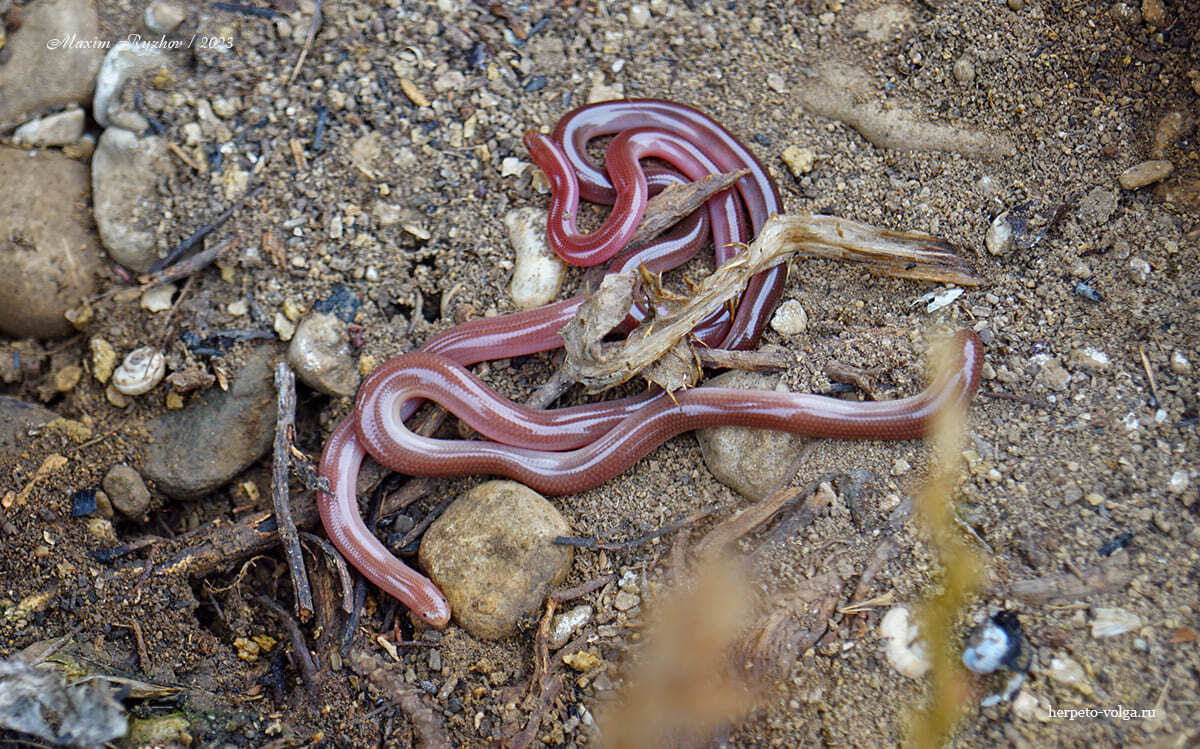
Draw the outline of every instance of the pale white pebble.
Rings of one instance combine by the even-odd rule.
[[[590,621],[594,612],[592,606],[584,604],[576,607],[555,617],[552,624],[549,644],[551,649],[557,649],[563,647],[575,632]]]
[[[507,177],[522,174],[528,166],[528,164],[513,156],[503,158],[500,167],[500,172],[502,177]]]
[[[1060,683],[1075,687],[1087,692],[1091,691],[1087,683],[1086,673],[1081,665],[1076,661],[1066,656],[1052,658],[1047,671],[1050,678]]]
[[[1190,482],[1189,472],[1181,469],[1174,472],[1171,476],[1168,482],[1167,487],[1168,492],[1175,494],[1183,494],[1187,489]]]
[[[161,352],[150,346],[144,346],[129,353],[113,373],[111,381],[116,390],[125,395],[136,396],[150,391],[162,380],[165,373],[165,358]]]
[[[891,474],[894,476],[901,476],[907,473],[911,470],[911,466],[908,461],[902,458],[898,458],[894,462],[891,469]]]
[[[566,272],[565,264],[551,250],[546,240],[547,211],[539,208],[527,207],[510,211],[504,218],[515,253],[515,264],[509,293],[518,309],[530,309],[544,305],[554,300],[561,288]]]
[[[1047,722],[1050,718],[1050,702],[1045,698],[1039,698],[1023,689],[1013,700],[1013,712],[1019,718],[1026,721],[1036,720],[1040,722]]]
[[[649,25],[651,18],[650,10],[645,5],[635,4],[630,8],[629,15],[630,25],[635,28],[643,28]]]
[[[894,669],[908,678],[919,679],[929,670],[930,664],[924,645],[920,642],[918,626],[911,620],[909,612],[905,606],[895,606],[886,613],[880,623],[880,635],[885,644],[884,648],[886,657]]]
[[[1009,213],[1005,211],[998,215],[992,222],[985,236],[985,245],[989,253],[996,255],[1006,254],[1014,248],[1014,240],[1012,227],[1009,221]]]
[[[1071,355],[1071,361],[1075,364],[1096,371],[1101,371],[1106,370],[1110,363],[1110,359],[1106,353],[1095,348],[1089,347],[1074,350]]]
[[[767,86],[777,93],[786,93],[788,89],[785,78],[780,74],[776,72],[773,72],[767,75]]]
[[[235,317],[239,317],[248,313],[248,303],[243,298],[229,303],[226,307],[227,313]]]
[[[771,326],[774,330],[782,335],[788,336],[801,334],[806,331],[808,320],[806,312],[802,304],[798,300],[790,299],[781,304],[771,319]]]
[[[150,30],[158,34],[170,34],[186,19],[186,11],[180,6],[168,0],[155,0],[147,6],[144,16],[144,23]]]
[[[1138,257],[1134,257],[1130,259],[1129,264],[1131,278],[1137,283],[1142,284],[1146,283],[1152,270],[1151,266],[1144,258]]]
[[[67,145],[78,142],[83,135],[85,120],[83,110],[74,107],[69,110],[25,123],[14,132],[12,138],[16,145],[36,147]]]
[[[1171,357],[1170,364],[1172,371],[1178,374],[1188,374],[1191,370],[1193,366],[1181,350],[1175,350]]]
[[[1138,615],[1119,607],[1098,607],[1093,609],[1093,619],[1091,625],[1091,633],[1094,638],[1100,638],[1117,636],[1142,627],[1142,621]]]
[[[158,312],[169,310],[172,306],[172,300],[177,289],[174,284],[164,284],[149,288],[141,295],[140,304],[142,308],[152,312]]]
[[[283,312],[276,312],[273,322],[273,328],[281,340],[286,342],[291,340],[295,333],[296,327],[296,323],[288,319]]]

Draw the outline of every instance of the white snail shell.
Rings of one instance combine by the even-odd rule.
[[[165,359],[162,353],[151,346],[144,346],[129,353],[113,373],[112,384],[120,393],[131,396],[141,395],[151,390],[163,379],[165,372]]]

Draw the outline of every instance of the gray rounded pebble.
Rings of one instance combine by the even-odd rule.
[[[125,464],[118,464],[109,469],[102,481],[102,486],[112,506],[126,516],[135,519],[142,518],[149,507],[151,496],[141,475],[133,468]]]
[[[570,534],[570,527],[559,511],[534,490],[515,482],[498,480],[481,484],[459,497],[426,532],[419,550],[420,564],[445,594],[457,622],[478,639],[501,639],[515,634],[521,622],[539,609],[547,594],[566,577],[573,559],[572,547],[553,544],[554,537]]]
[[[264,454],[272,443],[275,421],[273,370],[276,352],[273,346],[263,346],[253,351],[226,391],[213,387],[193,400],[186,408],[162,413],[147,424],[150,437],[143,463],[143,474],[155,483],[157,489],[170,496],[185,499],[201,496],[226,483]]]
[[[23,18],[19,29],[11,31],[4,46],[8,59],[0,68],[0,132],[26,121],[35,115],[74,103],[88,103],[104,53],[103,49],[92,49],[85,45],[52,48],[46,41],[73,38],[83,41],[101,38],[97,13],[93,0],[40,0],[23,6]]]
[[[156,230],[162,214],[157,187],[159,179],[173,169],[164,139],[154,136],[140,137],[127,130],[110,127],[100,137],[92,162],[92,181],[94,196],[94,213],[101,240],[110,256],[119,263],[138,272],[145,272],[158,260]]]
[[[321,392],[334,396],[353,397],[361,379],[351,348],[347,324],[335,315],[313,312],[299,323],[292,337],[287,353],[287,361],[303,382]]]
[[[4,264],[4,273],[0,274],[0,334],[16,337],[58,338],[74,331],[64,314],[93,293],[95,272],[100,260],[99,244],[85,207],[89,196],[87,167],[54,151],[30,154],[23,150],[0,147],[0,256]]]
[[[788,478],[798,452],[807,441],[806,437],[778,431],[741,427],[715,427],[695,431],[705,463],[715,478],[747,498],[757,500],[766,496]],[[730,371],[714,378],[704,386],[744,389],[772,390],[779,378],[751,372]]]

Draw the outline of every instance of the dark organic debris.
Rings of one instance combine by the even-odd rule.
[[[353,323],[361,303],[352,290],[342,284],[338,283],[333,285],[331,292],[326,298],[315,303],[312,308],[314,312],[333,315],[347,323]]]
[[[1092,302],[1099,303],[1103,301],[1103,297],[1094,287],[1092,283],[1092,279],[1080,280],[1075,284],[1074,291],[1077,294]]]
[[[1031,249],[1041,242],[1066,214],[1068,207],[1067,202],[1054,205],[1043,205],[1036,201],[1030,201],[1008,210],[1008,222],[1011,228],[1014,246],[1019,249]]]
[[[95,488],[86,488],[77,491],[71,494],[72,506],[72,511],[71,515],[76,518],[86,516],[95,511],[97,507],[96,494]]]

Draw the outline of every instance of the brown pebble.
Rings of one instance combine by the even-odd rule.
[[[1119,176],[1118,180],[1123,189],[1132,190],[1160,181],[1170,175],[1174,168],[1170,161],[1160,159],[1142,162],[1127,169]]]
[[[1162,27],[1166,25],[1167,21],[1166,12],[1162,0],[1143,0],[1141,9],[1143,21],[1151,26]]]
[[[1149,153],[1150,159],[1164,159],[1168,157],[1170,148],[1181,136],[1190,123],[1184,112],[1180,110],[1175,110],[1168,113],[1161,118],[1152,139]]]

